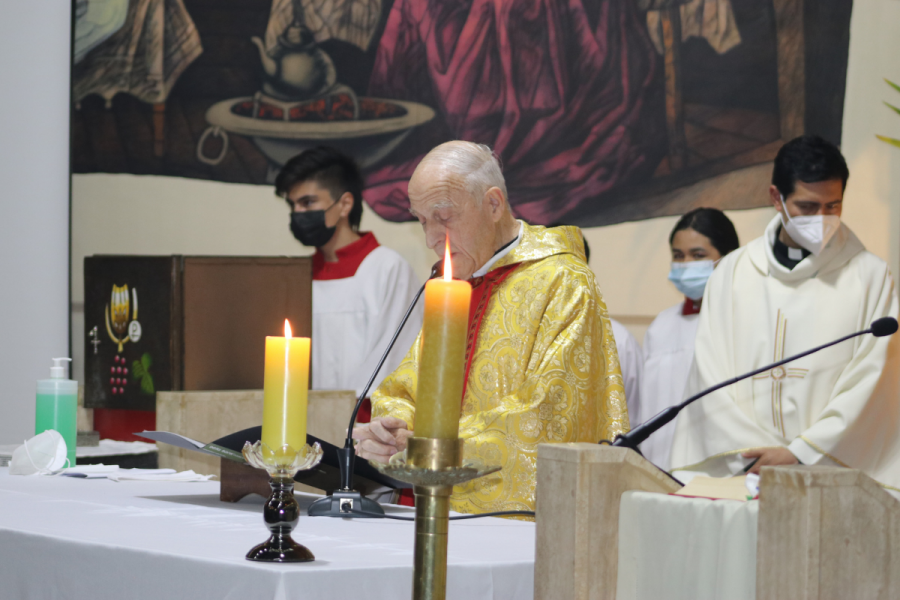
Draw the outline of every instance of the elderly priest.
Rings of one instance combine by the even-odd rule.
[[[469,279],[473,285],[459,433],[465,441],[465,454],[503,467],[500,472],[454,488],[451,509],[469,513],[534,509],[537,444],[551,442],[598,442],[628,430],[628,417],[616,349],[606,308],[593,274],[585,262],[581,233],[575,227],[537,228],[516,220],[511,213],[499,164],[487,146],[455,140],[434,148],[418,165],[409,183],[410,210],[423,226],[428,247],[441,257],[448,239],[454,273],[461,279]],[[415,428],[417,374],[420,345],[418,340],[398,368],[373,394],[373,423],[355,428],[359,456],[384,462],[404,447]]]
[[[698,328],[693,365],[685,393],[687,397],[717,383],[869,327],[876,318],[898,315],[898,300],[886,262],[866,251],[862,243],[841,220],[844,192],[849,173],[845,160],[836,146],[817,136],[804,136],[786,143],[776,156],[769,195],[778,212],[760,238],[723,258],[708,281]],[[838,465],[859,468],[884,485],[900,487],[896,345],[899,336],[879,338],[867,334],[709,394],[686,409],[678,418],[672,452],[672,466],[680,479],[699,473],[723,477],[768,465]]]

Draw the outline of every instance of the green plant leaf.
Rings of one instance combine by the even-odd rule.
[[[897,147],[900,147],[900,140],[879,135],[876,134],[876,138],[882,141]]]
[[[899,114],[900,114],[900,108],[896,107],[885,101],[884,104],[890,108],[895,112]]]
[[[149,395],[153,395],[155,392],[153,377],[147,372],[141,379],[141,388],[142,392]]]
[[[136,381],[145,375],[146,372],[141,362],[136,360],[132,364],[132,378]]]
[[[891,80],[884,79],[884,81],[890,85],[893,89],[899,92],[900,92],[900,85],[897,84],[890,81]]]
[[[150,368],[153,363],[150,353],[144,353],[141,357],[140,361],[134,361],[132,371],[133,377],[136,381],[140,380],[141,391],[147,395],[151,395],[155,394],[155,387],[153,377],[150,372]]]

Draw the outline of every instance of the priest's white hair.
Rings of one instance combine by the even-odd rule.
[[[458,140],[441,144],[429,152],[420,164],[445,170],[452,175],[461,179],[466,189],[479,207],[488,190],[492,187],[498,187],[503,194],[504,199],[508,199],[507,190],[499,160],[488,145]]]

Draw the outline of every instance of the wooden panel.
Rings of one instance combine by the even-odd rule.
[[[665,493],[676,491],[681,486],[633,450],[585,443],[569,444],[541,444],[538,448],[536,503],[536,542],[534,600],[615,600],[618,563],[618,529],[620,497],[625,491],[636,490]]]
[[[761,471],[760,503],[757,545],[757,599],[837,600],[845,598],[883,600],[900,597],[900,503],[873,480],[857,470],[832,467],[794,466],[790,467],[764,467]]]
[[[172,311],[172,297],[174,286],[174,257],[94,256],[84,258],[85,300],[85,407],[151,411],[155,408],[155,391],[177,388],[176,366],[172,356],[171,336],[175,326]],[[118,327],[110,313],[113,286],[121,287],[128,285],[128,313]],[[140,324],[140,335],[128,335],[133,321]],[[91,331],[96,328],[96,343]]]
[[[186,257],[184,261],[184,390],[220,390],[258,389],[263,387],[265,337],[283,335],[284,320],[289,319],[296,336],[310,337],[312,316],[311,285],[312,277],[311,258],[261,258]]]

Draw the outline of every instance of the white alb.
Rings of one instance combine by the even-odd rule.
[[[350,389],[360,394],[421,284],[409,264],[397,252],[380,245],[366,256],[352,277],[330,280],[313,280],[312,387],[317,390]],[[414,342],[422,324],[421,299],[405,326],[392,351],[373,383],[372,390],[397,367]]]
[[[884,485],[900,487],[900,411],[898,407],[898,379],[900,372],[900,335],[884,338],[865,335],[722,389],[693,404],[678,417],[672,452],[674,470],[720,476],[738,473],[749,461],[739,454],[750,448],[785,446],[804,464],[838,464],[860,469]],[[865,250],[858,238],[843,224],[819,256],[809,255],[791,271],[777,262],[772,249],[781,219],[777,216],[769,223],[764,236],[725,257],[709,280],[697,332],[694,362],[685,392],[686,397],[722,381],[870,326],[875,319],[898,315],[898,300],[887,264]]]

